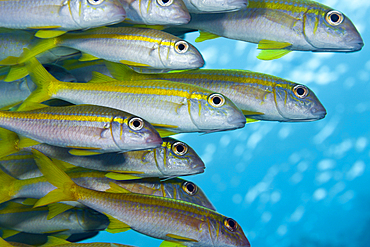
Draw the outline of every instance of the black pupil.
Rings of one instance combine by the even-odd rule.
[[[195,190],[195,186],[193,184],[189,183],[186,185],[188,191],[191,193],[193,193]]]
[[[176,148],[177,152],[181,153],[185,150],[184,149],[183,145],[177,145]]]
[[[301,96],[305,94],[305,90],[302,88],[298,88],[297,91],[298,95],[302,95]]]
[[[330,17],[331,21],[335,23],[339,21],[340,19],[339,15],[337,14],[332,14]]]
[[[163,3],[166,4],[171,0],[162,0]]]
[[[137,128],[141,125],[140,121],[136,120],[134,121],[133,122],[133,126]]]
[[[228,221],[229,226],[233,229],[236,227],[236,222],[234,220],[230,219]]]
[[[182,51],[183,50],[185,49],[185,45],[183,44],[179,44],[178,47],[178,49]]]
[[[213,102],[215,105],[219,105],[221,102],[221,98],[219,97],[214,97],[213,100]]]

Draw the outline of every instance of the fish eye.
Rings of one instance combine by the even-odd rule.
[[[294,94],[299,98],[303,99],[304,98],[308,95],[308,88],[302,85],[298,85],[293,88],[293,90]]]
[[[89,3],[93,5],[98,5],[105,1],[106,0],[88,0]]]
[[[135,117],[131,119],[130,119],[129,123],[129,127],[133,130],[138,131],[136,130],[141,130],[144,126],[144,122],[141,118]]]
[[[186,154],[188,150],[188,149],[187,145],[181,142],[177,142],[172,145],[172,150],[176,155],[180,155],[181,156]]]
[[[159,5],[164,7],[169,6],[173,3],[173,0],[157,0],[157,2]]]
[[[339,25],[343,22],[344,18],[343,14],[338,11],[332,10],[333,11],[329,11],[326,15],[326,20],[330,25],[335,26]]]
[[[191,195],[191,196],[196,194],[197,192],[197,187],[194,183],[190,182],[184,182],[182,186],[182,188],[187,194]]]
[[[219,94],[211,94],[208,99],[209,104],[213,106],[214,107],[220,107],[224,105],[225,101],[225,99],[223,95]]]
[[[225,227],[232,232],[234,232],[238,227],[238,225],[236,221],[230,218],[225,218],[224,223]]]
[[[175,43],[175,48],[176,52],[180,53],[184,53],[188,50],[189,46],[189,44],[185,41],[179,41]]]

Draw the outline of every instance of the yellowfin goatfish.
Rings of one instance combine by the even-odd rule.
[[[25,62],[30,58],[57,46],[63,46],[76,49],[82,51],[84,54],[80,60],[94,60],[99,58],[114,62],[119,62],[131,66],[148,68],[173,70],[178,69],[193,69],[201,67],[205,64],[201,55],[197,49],[189,43],[174,36],[158,30],[152,29],[124,27],[110,28],[106,27],[86,31],[78,33],[69,33],[59,37],[42,40],[21,55],[20,58],[14,57],[9,57],[0,62],[0,64],[7,65],[20,64]]]
[[[49,246],[68,247],[134,247],[132,246],[115,243],[101,243],[97,242],[91,243],[72,243],[68,241],[55,237],[51,236],[47,236],[48,240],[45,246]],[[15,242],[7,242],[1,238],[0,239],[0,243],[2,247],[32,247],[35,245],[31,245]],[[35,236],[36,239],[39,236]]]
[[[203,69],[176,73],[154,74],[141,74],[137,73],[123,65],[115,63],[106,63],[111,74],[118,80],[143,80],[147,79],[156,80],[167,80],[190,84],[202,87],[217,92],[221,93],[234,102],[236,106],[240,108],[246,117],[258,120],[289,122],[312,121],[324,118],[326,114],[326,110],[314,93],[308,87],[277,77],[265,74],[242,70],[229,70]]]
[[[198,42],[219,37],[220,36],[228,38],[250,42],[258,44],[258,49],[262,50],[258,58],[265,60],[277,59],[294,50],[324,52],[352,52],[360,50],[363,46],[363,40],[350,19],[340,12],[322,4],[313,1],[303,0],[287,0],[283,1],[267,0],[250,0],[247,8],[236,12],[213,14],[192,14],[192,18],[190,22],[182,27],[200,30],[200,36],[196,40]]]
[[[35,149],[54,159],[60,160],[68,163],[72,165],[92,169],[133,175],[139,177],[153,177],[166,178],[203,173],[205,168],[204,164],[200,158],[191,147],[184,143],[171,138],[164,138],[162,146],[157,148],[140,151],[134,151],[122,153],[110,153],[98,154],[93,152],[91,156],[91,151],[72,149],[53,146],[46,144],[40,144],[28,147],[21,147],[22,142],[15,133],[4,129],[0,129],[0,135],[2,140],[0,144],[7,147],[0,151],[0,157],[20,151],[18,150],[29,151]],[[27,174],[27,170],[33,170],[32,161],[28,161],[29,157],[26,153],[16,155],[8,156],[1,159],[1,162],[4,168],[8,173],[17,176]],[[27,164],[27,166],[31,166],[22,173],[19,166],[23,164]],[[115,174],[115,178],[120,177],[120,174]]]
[[[49,211],[49,207],[34,208],[30,206],[10,201],[6,203],[1,204],[0,209],[0,227],[13,230],[13,234],[20,232],[25,232],[38,234],[49,233],[68,235],[90,231],[103,231],[108,227],[109,221],[106,216],[91,209],[87,208],[76,208],[70,209],[59,214],[52,218],[48,218]]]
[[[176,199],[189,202],[215,210],[212,204],[200,188],[192,182],[176,178],[162,181],[158,178],[137,179],[127,180],[115,180],[107,177],[107,172],[104,172],[81,168],[71,168],[65,172],[73,181],[80,186],[97,191],[116,192],[112,186],[114,184],[128,191],[135,193],[144,194]],[[48,182],[46,178],[42,176],[29,179],[19,180],[8,175],[0,170],[0,181],[3,185],[0,190],[0,203],[8,201],[12,199],[25,198],[34,198],[39,199],[55,189],[55,186]],[[50,207],[49,217],[51,218],[68,209],[74,206],[79,206],[80,204],[76,202],[62,202],[66,204],[58,204],[54,207]]]
[[[248,0],[184,0],[184,2],[186,6],[190,13],[211,13],[226,12],[235,11],[246,8],[248,5]]]
[[[176,25],[185,24],[190,21],[190,16],[186,7],[182,0],[122,0],[121,2],[125,9],[127,15],[125,21],[126,22],[149,25]]]
[[[34,150],[35,159],[41,170],[52,184],[58,188],[39,200],[35,205],[37,207],[64,200],[71,201],[77,201],[108,216],[110,220],[109,229],[115,228],[122,231],[132,229],[146,235],[165,240],[166,246],[236,246],[250,247],[250,245],[241,228],[235,220],[226,217],[204,207],[178,200],[154,196],[130,193],[117,186],[117,190],[121,189],[121,193],[109,193],[90,190],[77,185],[61,170],[53,164],[53,162],[40,152]],[[55,177],[59,178],[57,181]]]
[[[132,113],[145,119],[158,129],[166,130],[177,133],[186,132],[211,132],[241,128],[244,126],[246,121],[242,112],[226,97],[218,93],[199,87],[182,83],[161,80],[153,81],[148,80],[139,82],[121,81],[100,74],[96,74],[98,78],[88,83],[74,83],[60,82],[50,75],[34,57],[25,64],[30,71],[31,78],[39,86],[24,102],[19,109],[25,109],[30,102],[41,102],[51,98],[58,98],[76,104],[85,104],[89,102],[93,104],[117,108]],[[163,137],[169,134],[161,132]]]
[[[79,105],[81,106],[51,107],[24,112],[12,112],[0,111],[0,127],[2,127],[39,142],[64,147],[69,147],[85,149],[92,149],[98,152],[114,152],[145,149],[158,147],[162,144],[162,140],[156,131],[149,123],[142,119],[125,112],[105,107],[89,105]],[[31,140],[28,145],[35,145],[35,142]]]
[[[120,22],[125,19],[126,13],[119,0],[69,0],[65,1],[49,0],[7,0],[5,1],[0,1],[0,26],[15,29],[34,29],[71,30],[75,30],[103,26]],[[55,35],[59,31],[51,31],[48,35]]]

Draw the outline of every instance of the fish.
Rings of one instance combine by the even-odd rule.
[[[112,189],[112,183],[128,191],[135,193],[144,194],[176,199],[192,203],[214,210],[214,207],[200,188],[192,182],[177,178],[170,179],[162,181],[158,178],[151,178],[128,180],[132,178],[121,178],[118,180],[108,178],[109,173],[88,169],[73,167],[60,166],[60,162],[53,160],[58,163],[59,167],[63,169],[74,182],[83,187],[98,191],[103,191],[110,192]],[[0,191],[0,203],[6,202],[13,199],[26,198],[31,198],[40,199],[56,188],[54,185],[50,184],[44,176],[21,180],[12,177],[0,170],[0,182],[4,183]],[[59,204],[50,209],[48,218],[51,218],[73,207],[82,207],[81,204],[74,202],[63,202],[63,204]]]
[[[59,37],[41,40],[28,49],[24,49],[24,51],[20,57],[16,57],[10,56],[0,61],[0,65],[12,65],[21,64],[27,61],[31,58],[55,47],[60,46],[76,49],[84,53],[80,60],[85,61],[103,59],[114,62],[118,62],[135,67],[151,68],[160,70],[193,69],[201,67],[205,64],[202,56],[196,48],[189,43],[170,34],[158,30],[145,28],[119,27],[103,27],[76,33],[68,33]]]
[[[190,20],[190,16],[187,8],[182,0],[157,0],[153,1],[149,0],[122,0],[121,2],[126,12],[126,17],[125,22],[138,24],[151,25],[179,25],[188,23]]]
[[[246,8],[248,6],[249,2],[248,0],[229,0],[225,1],[215,0],[184,0],[184,2],[187,8],[190,13],[196,13],[200,14],[205,13],[212,13],[229,12],[238,11],[238,10]]]
[[[109,71],[105,65],[104,60],[101,59],[89,61],[80,61],[77,59],[68,59],[70,60],[65,60],[58,63],[56,63],[64,68],[76,78],[77,82],[87,82],[91,80],[92,78],[92,72],[95,71],[108,76],[112,77]]]
[[[145,119],[151,123],[160,133],[163,138],[174,133],[193,132],[203,132],[208,133],[217,131],[230,130],[244,127],[246,121],[242,112],[235,106],[233,102],[226,97],[218,93],[195,86],[174,82],[161,80],[153,81],[142,81],[140,82],[120,81],[95,72],[96,77],[88,83],[72,83],[60,82],[50,75],[34,57],[25,63],[30,72],[31,79],[39,86],[22,104],[19,108],[19,110],[27,109],[29,105],[42,102],[50,98],[58,98],[76,104],[86,104],[89,102],[93,104],[111,107],[132,113]]]
[[[223,94],[235,103],[235,104],[252,123],[255,120],[287,122],[295,122],[314,121],[322,119],[326,116],[326,110],[313,91],[304,85],[266,74],[254,72],[246,70],[222,69],[203,69],[187,71],[159,74],[143,74],[137,73],[123,65],[115,63],[107,62],[106,63],[111,75],[118,80],[169,80],[199,86],[203,88]]]
[[[110,220],[109,229],[116,229],[122,231],[132,229],[146,235],[165,240],[165,246],[251,246],[248,240],[245,236],[242,229],[235,220],[224,216],[212,210],[193,204],[173,199],[144,195],[122,191],[120,187],[115,189],[122,193],[109,193],[90,190],[76,185],[63,171],[53,164],[53,162],[40,152],[33,150],[37,164],[50,182],[58,188],[39,200],[34,206],[37,207],[60,201],[67,200],[77,201],[99,212],[106,214]],[[59,178],[57,181],[55,177]]]
[[[27,138],[19,142],[19,147],[26,146],[31,146],[40,143],[46,143],[53,145],[78,149],[84,149],[86,153],[119,152],[134,150],[139,150],[158,147],[162,144],[162,140],[157,132],[147,121],[128,113],[110,108],[92,105],[74,105],[62,107],[49,107],[28,111],[18,111],[14,112],[0,111],[0,127],[7,129]],[[3,139],[7,140],[13,144],[11,138],[6,139],[9,132],[2,130]],[[7,141],[3,141],[2,152],[7,153]],[[15,153],[10,151],[8,154]],[[14,146],[10,148],[14,150]]]
[[[7,236],[10,234],[15,234],[19,232],[25,232],[37,234],[52,233],[59,235],[64,235],[68,236],[74,234],[92,231],[103,231],[108,227],[109,223],[108,217],[89,208],[75,208],[69,209],[59,214],[52,218],[48,218],[49,211],[49,207],[42,207],[34,208],[31,206],[11,201],[1,204],[0,208],[0,227],[3,228],[12,230]],[[5,233],[3,229],[3,238]]]
[[[5,1],[0,1],[0,26],[13,29],[42,29],[38,36],[50,36],[59,35],[70,30],[86,29],[96,27],[117,23],[122,21],[126,18],[126,13],[119,0],[72,0],[63,2],[55,0],[9,0]]]
[[[40,244],[47,244],[44,246],[51,246],[70,247],[134,247],[132,246],[115,243],[102,243],[98,242],[90,243],[72,243],[63,239],[52,236],[46,236],[44,237],[48,239],[47,240]],[[10,241],[8,242],[0,238],[0,242],[1,246],[6,247],[10,247],[14,246],[19,247],[33,247],[34,245]],[[36,235],[36,234],[32,235],[29,235],[34,238],[38,238],[40,234]]]
[[[35,149],[56,160],[63,161],[63,165],[67,164],[66,168],[73,166],[77,166],[100,171],[115,172],[110,175],[115,177],[126,176],[123,174],[128,174],[139,177],[149,177],[168,178],[203,173],[205,168],[204,163],[194,150],[185,143],[172,138],[162,138],[163,142],[161,146],[156,148],[139,151],[113,153],[106,153],[90,155],[84,150],[80,150],[58,147],[46,144],[38,144],[30,146],[26,146],[18,145],[23,141],[16,133],[2,129],[0,132],[0,136],[6,143],[0,141],[0,145],[8,146],[0,152],[0,163],[8,174],[18,178],[30,177],[35,177],[38,173],[32,158],[31,150]],[[5,156],[11,154],[11,156]]]
[[[266,0],[249,0],[249,4],[247,8],[235,12],[212,14],[191,14],[191,21],[187,24],[179,27],[194,30],[200,30],[200,35],[195,42],[199,42],[220,37],[224,37],[258,44],[258,47],[261,51],[257,58],[264,60],[270,60],[277,59],[293,51],[336,52],[353,52],[361,50],[364,44],[361,36],[354,25],[349,18],[339,11],[327,6],[314,1],[300,0],[288,0],[284,1]],[[171,33],[171,28],[163,30]]]

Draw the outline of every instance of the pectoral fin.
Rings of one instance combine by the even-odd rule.
[[[242,111],[245,116],[258,115],[264,115],[264,113],[259,112],[255,112],[246,110],[242,110]]]
[[[105,176],[111,179],[118,180],[128,180],[141,179],[141,177],[131,175],[127,174],[116,173],[114,172],[110,172],[105,175]]]
[[[212,33],[201,31],[199,31],[200,35],[195,40],[195,42],[202,42],[207,40],[216,39],[214,38],[218,38],[221,36]]]
[[[109,183],[110,187],[110,188],[104,192],[117,193],[130,193],[132,192],[128,190],[124,188],[123,188],[116,184],[112,182]]]
[[[142,67],[150,67],[150,65],[139,63],[131,61],[125,60],[120,60],[121,63],[129,66]]]
[[[77,59],[80,61],[89,61],[101,59],[99,58],[87,53],[82,53],[82,54],[81,58]]]
[[[36,32],[35,37],[42,38],[52,38],[57,37],[66,33],[68,31],[52,30],[38,30],[40,31]]]
[[[286,42],[280,42],[268,40],[261,40],[258,44],[258,49],[265,50],[272,50],[277,49],[275,50],[282,49],[289,47],[293,44]]]
[[[90,156],[103,154],[100,152],[89,150],[87,150],[73,149],[68,151],[71,155],[78,156]]]
[[[194,239],[181,236],[174,234],[166,234],[167,237],[173,238],[177,240],[184,241],[198,242],[198,241]]]
[[[113,78],[98,72],[94,71],[92,73],[92,79],[87,83],[94,83],[111,82],[116,82],[117,80]]]
[[[49,220],[62,213],[74,207],[74,206],[69,205],[60,203],[53,203],[48,205],[49,211],[47,218],[47,220]]]
[[[257,57],[258,59],[265,60],[272,60],[280,58],[291,52],[290,50],[286,50],[282,49],[283,50],[262,50]]]

